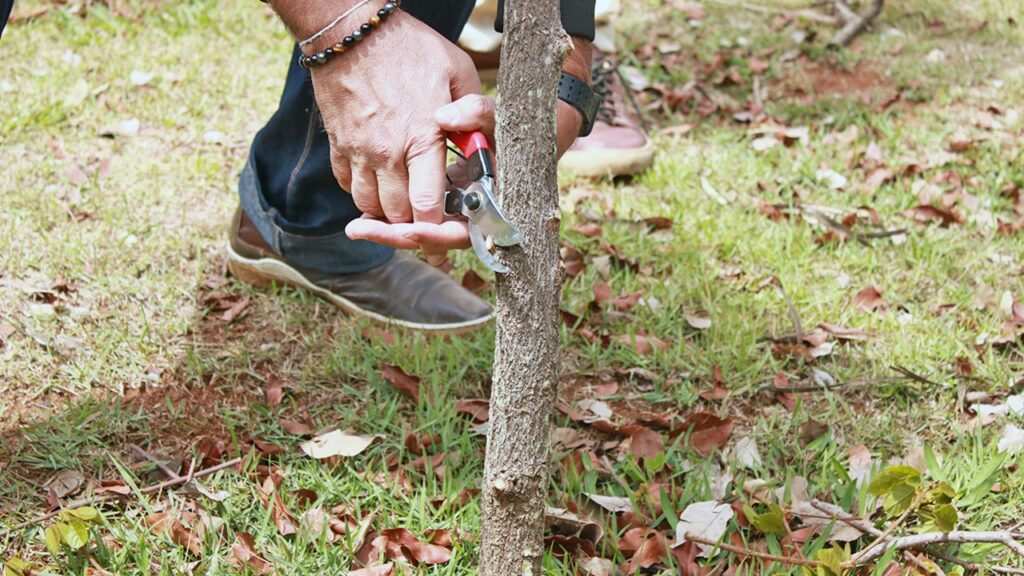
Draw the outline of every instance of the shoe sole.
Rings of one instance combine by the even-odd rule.
[[[349,315],[366,317],[374,321],[391,327],[395,326],[415,331],[425,332],[435,335],[453,335],[469,333],[481,328],[492,320],[494,316],[493,312],[482,318],[460,323],[436,324],[419,323],[390,318],[366,309],[345,298],[312,283],[299,272],[282,261],[270,258],[252,259],[240,256],[229,243],[227,247],[228,260],[227,265],[231,273],[241,281],[258,288],[268,288],[274,283],[288,285],[309,291],[323,298]]]
[[[619,149],[568,151],[564,154],[559,163],[559,168],[575,175],[585,177],[621,176],[639,173],[647,169],[653,164],[654,148],[653,142],[649,140],[644,147],[632,149]]]

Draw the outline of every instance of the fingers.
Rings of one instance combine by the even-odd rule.
[[[468,223],[460,220],[449,220],[438,224],[414,223],[393,224],[377,219],[363,217],[350,222],[345,229],[348,238],[366,240],[400,249],[412,249],[423,248],[426,253],[435,255],[449,249],[461,249],[469,246]]]
[[[352,179],[350,191],[357,208],[365,214],[381,218],[386,216],[380,201],[376,173],[364,166],[354,166],[352,170]]]
[[[342,189],[351,193],[352,181],[352,173],[351,164],[348,159],[339,155],[332,157],[331,163],[334,176]]]
[[[445,170],[446,150],[442,145],[436,143],[426,148],[423,152],[409,157],[407,161],[408,171],[408,197],[411,204],[413,216],[413,221],[434,224],[440,224],[444,217],[444,198],[446,187]]]
[[[376,174],[378,186],[379,200],[387,220],[393,223],[411,222],[413,214],[410,195],[408,175],[404,166],[394,166],[379,170]]]
[[[453,70],[449,84],[452,100],[457,100],[467,95],[481,93],[482,89],[479,76],[474,63],[467,53],[458,48],[456,54],[451,59],[453,66]]]
[[[477,94],[470,94],[440,108],[435,113],[435,120],[444,131],[452,132],[480,131],[489,136],[493,136],[495,125],[494,113],[495,109],[495,103],[493,98]]]

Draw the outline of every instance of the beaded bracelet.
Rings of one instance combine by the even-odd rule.
[[[308,69],[316,65],[323,65],[334,56],[345,52],[372,32],[398,8],[397,2],[389,1],[367,22],[362,24],[351,33],[332,46],[312,55],[304,55],[299,58],[299,64],[304,68]]]

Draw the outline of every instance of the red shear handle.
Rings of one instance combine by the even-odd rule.
[[[477,131],[473,132],[455,132],[449,133],[448,137],[460,150],[464,156],[468,158],[480,149],[489,150],[490,148],[486,137],[482,132]]]

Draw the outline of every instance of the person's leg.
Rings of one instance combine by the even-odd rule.
[[[614,18],[620,9],[619,0],[597,0],[595,4],[596,35],[593,46],[592,76],[595,92],[603,96],[604,103],[590,135],[578,139],[562,158],[559,165],[562,170],[583,176],[616,176],[634,174],[647,169],[653,162],[654,150],[639,110],[618,73],[615,63],[607,55],[615,52]],[[459,44],[471,55],[484,83],[496,83],[501,35],[494,31],[493,23],[498,10],[498,0],[477,0],[475,8],[459,40]]]
[[[315,292],[345,310],[383,321],[421,330],[456,332],[475,328],[486,323],[493,313],[489,305],[469,292],[445,274],[414,257],[377,244],[347,239],[344,232],[346,224],[361,215],[349,194],[338,186],[331,168],[329,142],[321,124],[308,71],[297,64],[297,47],[292,58],[279,108],[256,137],[239,182],[240,207],[231,226],[228,253],[230,270],[241,280],[260,286],[275,282],[295,285]],[[454,42],[467,18],[473,3],[462,0],[405,0],[403,8]]]

